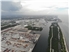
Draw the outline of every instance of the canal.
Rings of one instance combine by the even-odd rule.
[[[33,50],[32,52],[47,52],[48,42],[49,30],[49,26],[50,26],[52,22],[48,22],[48,24],[46,21],[46,26],[44,26],[43,30],[40,32],[35,32],[40,34],[41,34],[41,35]],[[69,22],[68,24],[69,20],[68,22],[68,16],[65,16],[61,15],[63,16],[58,16],[58,18],[62,20],[62,23],[59,23],[60,29],[61,27],[62,32],[64,35],[66,43],[68,49],[69,51]]]
[[[41,34],[40,38],[39,39],[34,48],[32,52],[47,52],[48,42],[49,30],[49,26],[52,24],[50,22],[46,23],[46,24],[41,32],[35,32]]]

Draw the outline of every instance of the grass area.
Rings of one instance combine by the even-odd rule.
[[[52,32],[53,34],[52,43],[52,47],[51,48],[54,49],[54,52],[59,52],[58,45],[58,30],[57,26],[54,26],[53,23],[50,27],[48,40],[48,45],[47,52],[50,52],[50,38],[52,37]],[[51,27],[51,26],[53,26],[53,32]]]
[[[50,52],[50,39],[52,36],[51,25],[49,28],[49,34],[48,41],[48,45],[47,52]]]
[[[60,40],[61,48],[61,52],[66,52],[65,44],[64,43],[63,35],[61,29],[59,29],[60,33]]]
[[[24,28],[28,28],[30,30],[38,31],[42,31],[44,29],[41,27],[37,27],[27,26]]]
[[[18,24],[14,24],[12,25],[7,25],[3,27],[1,27],[1,30],[11,27],[13,27],[17,25]]]
[[[58,35],[58,27],[56,27],[59,25],[57,24],[56,23],[57,26],[54,25],[54,24],[55,23],[51,24],[49,32],[48,43],[48,45],[47,52],[50,52],[50,38],[52,37],[52,32],[53,34],[52,43],[52,47],[51,48],[54,49],[54,52],[59,52],[59,47],[58,46],[59,42]],[[53,26],[53,32],[51,27],[51,26]]]
[[[54,52],[59,52],[58,45],[58,41],[59,43],[58,38],[58,30],[57,26],[53,26],[53,34],[52,45],[52,49],[54,49]]]
[[[65,42],[64,41],[62,32],[60,28],[58,24],[57,23],[55,27],[54,22],[50,27],[48,40],[48,45],[47,52],[50,52],[50,39],[52,36],[52,31],[53,33],[52,44],[52,49],[54,49],[54,52],[66,52]],[[52,30],[51,26],[53,26],[53,32]],[[59,27],[59,31],[58,31],[58,27]],[[59,34],[57,33],[59,32]],[[57,36],[59,35],[59,37]],[[59,45],[60,43],[60,47]]]

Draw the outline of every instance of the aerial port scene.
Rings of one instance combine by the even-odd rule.
[[[2,50],[2,52],[37,52],[41,50],[40,49],[46,49],[47,52],[68,52],[65,39],[61,30],[60,25],[59,27],[58,23],[62,23],[62,21],[56,16],[50,17],[52,16],[48,16],[45,18],[46,17],[42,18],[30,18],[32,17],[28,18],[23,18],[13,19],[11,20],[7,18],[8,19],[3,19],[1,23],[2,23],[1,26],[2,31],[1,32],[1,40],[2,46],[1,44]],[[40,48],[40,45],[44,47]],[[37,50],[38,48],[39,50]],[[46,50],[42,50],[44,51]]]
[[[1,46],[0,46],[1,48],[0,52],[69,52],[69,22],[68,9],[67,0],[59,0],[61,1],[57,0],[58,1],[54,0],[53,1],[51,0],[8,0],[10,1],[6,0],[8,1],[1,0],[0,3],[1,1],[1,37],[0,35],[1,41]]]

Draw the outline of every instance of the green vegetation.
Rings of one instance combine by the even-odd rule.
[[[63,35],[61,29],[59,29],[60,33],[60,40],[61,48],[61,52],[66,52],[65,44],[64,43]]]
[[[14,24],[12,25],[8,25],[1,27],[1,30],[11,27],[13,27],[17,25],[18,24]]]
[[[59,41],[58,40],[58,30],[57,26],[53,26],[53,33],[52,44],[52,49],[54,49],[54,52],[59,52],[58,45]]]
[[[58,28],[52,24],[50,27],[48,40],[48,45],[47,52],[50,52],[50,40],[52,36],[52,32],[53,33],[52,44],[51,42],[52,46],[51,49],[54,49],[54,52],[58,52],[59,51],[58,46]],[[51,26],[53,26],[53,32],[51,27]]]
[[[50,52],[50,39],[52,36],[51,25],[50,27],[49,30],[50,28],[49,32],[48,43],[48,45],[47,52]]]
[[[37,27],[27,26],[24,28],[28,28],[30,30],[38,31],[42,31],[44,29],[41,27]]]
[[[52,45],[51,45],[51,49],[53,49],[54,50],[54,52],[60,52],[61,51],[61,52],[66,52],[66,47],[65,47],[65,43],[63,38],[63,35],[61,30],[58,24],[52,23],[50,27],[50,30],[49,30],[49,37],[48,37],[48,48],[47,48],[47,52],[50,52],[50,39],[51,39],[51,37],[52,37],[52,43],[51,43]],[[51,26],[53,26],[53,28],[51,28]],[[58,27],[59,27],[59,31],[58,31]],[[52,33],[53,33],[53,37],[52,37]],[[53,29],[53,31],[52,30]],[[58,36],[60,36],[58,37]],[[60,44],[60,46],[59,45]],[[59,34],[58,33],[59,33]],[[59,38],[60,37],[60,38]]]

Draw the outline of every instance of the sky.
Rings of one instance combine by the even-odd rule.
[[[58,15],[62,14],[64,15],[68,14],[68,0],[2,0],[1,3],[1,11],[2,15],[57,15],[60,14]]]

